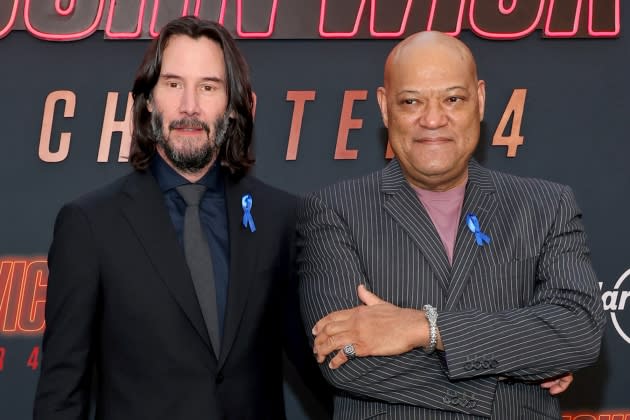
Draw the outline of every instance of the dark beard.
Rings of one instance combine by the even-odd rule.
[[[205,131],[207,138],[206,146],[192,151],[183,152],[175,150],[171,145],[169,138],[164,135],[162,114],[154,110],[151,116],[151,127],[156,144],[161,145],[168,160],[178,169],[186,173],[196,173],[207,166],[217,156],[222,144],[225,140],[229,120],[225,115],[219,118],[215,121],[212,133],[214,138],[210,138],[211,134],[210,127],[204,122],[194,118],[187,118],[173,121],[169,125],[169,130],[183,128],[193,128],[197,129],[201,128]]]

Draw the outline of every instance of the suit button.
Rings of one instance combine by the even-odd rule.
[[[216,384],[220,384],[224,381],[224,377],[222,373],[218,373],[216,376],[215,381]]]

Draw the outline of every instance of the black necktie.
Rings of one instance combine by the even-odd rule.
[[[201,225],[199,213],[199,203],[206,189],[204,185],[194,184],[187,184],[175,188],[187,204],[184,220],[183,238],[185,255],[205,323],[216,357],[219,358],[220,344],[220,338],[213,265],[209,245]]]

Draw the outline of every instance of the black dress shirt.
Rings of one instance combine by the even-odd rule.
[[[229,241],[228,224],[223,173],[219,165],[213,165],[205,176],[199,180],[197,184],[205,185],[207,189],[199,205],[201,224],[206,235],[212,258],[215,281],[218,316],[221,337],[223,333],[229,276]],[[157,153],[152,160],[150,168],[164,196],[166,206],[176,232],[180,245],[183,250],[183,228],[186,203],[176,190],[178,186],[190,183],[166,163]]]

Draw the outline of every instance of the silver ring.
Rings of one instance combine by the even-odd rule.
[[[350,360],[355,358],[356,356],[356,351],[353,344],[348,344],[344,346],[342,350],[345,356]]]

